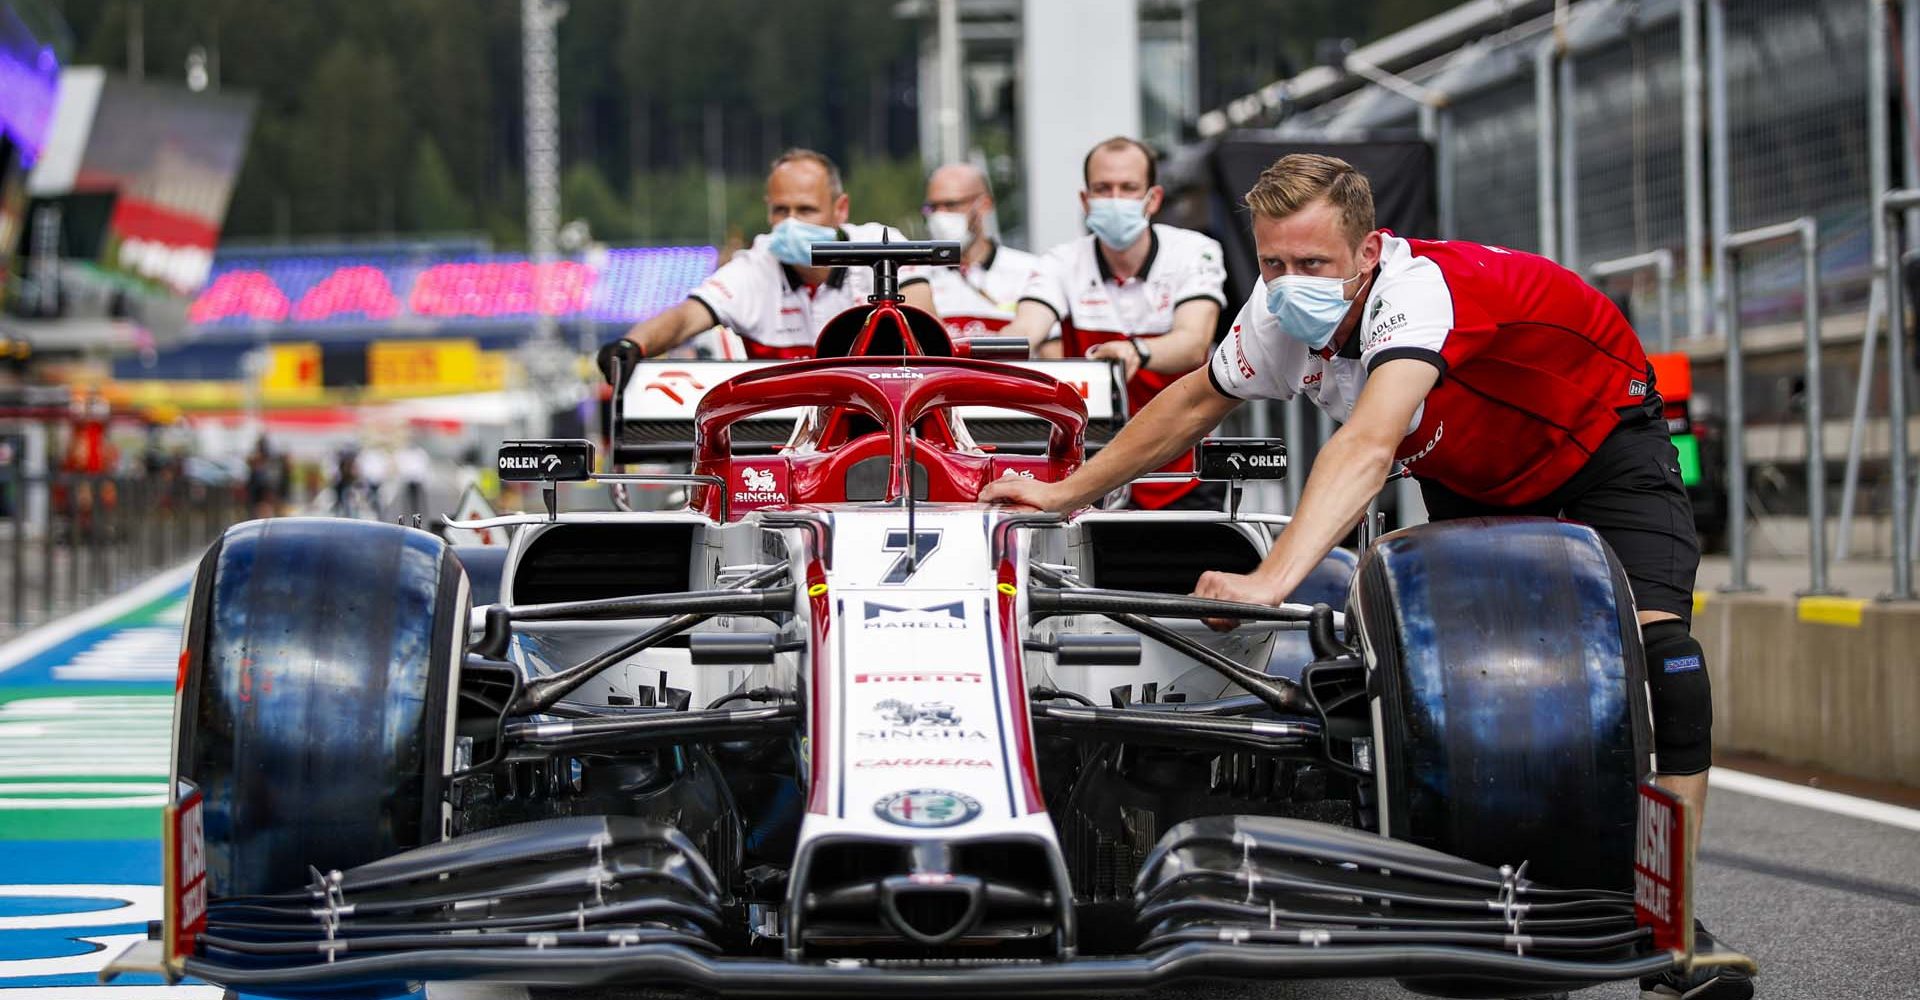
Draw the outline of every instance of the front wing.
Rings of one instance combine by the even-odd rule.
[[[1053,957],[1008,959],[986,949],[931,957],[885,948],[868,957],[776,959],[777,943],[737,928],[773,928],[727,895],[691,842],[668,825],[630,818],[577,817],[526,824],[463,837],[344,872],[318,873],[304,893],[214,902],[197,945],[174,961],[163,961],[161,941],[146,942],[121,956],[103,975],[156,970],[265,994],[437,981],[477,980],[577,986],[670,985],[728,995],[871,992],[897,995],[1052,994],[1142,991],[1192,979],[1390,977],[1457,996],[1562,989],[1653,974],[1695,962],[1751,964],[1739,955],[1696,956],[1655,946],[1628,893],[1535,886],[1511,868],[1497,870],[1411,845],[1320,823],[1258,816],[1221,816],[1188,821],[1168,831],[1139,871],[1130,913],[1103,918],[1135,925],[1139,944],[1131,955],[1083,956],[1067,941]]]

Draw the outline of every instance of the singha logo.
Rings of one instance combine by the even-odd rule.
[[[772,469],[745,467],[741,469],[742,488],[733,492],[733,502],[737,504],[783,504],[787,502],[786,492],[779,485]]]
[[[892,726],[921,728],[957,726],[961,720],[953,706],[947,703],[934,701],[922,702],[917,704],[897,699],[887,699],[875,704],[875,712],[883,721]]]

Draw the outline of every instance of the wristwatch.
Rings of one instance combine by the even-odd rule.
[[[1141,339],[1137,337],[1129,336],[1128,341],[1136,353],[1142,370],[1148,368],[1151,362],[1152,353]]]

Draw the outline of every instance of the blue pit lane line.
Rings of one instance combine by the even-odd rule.
[[[125,947],[146,937],[148,921],[161,918],[160,807],[166,795],[170,733],[182,617],[191,568],[183,565],[96,606],[0,645],[0,997],[63,1000],[220,1000],[220,989],[190,981],[169,988],[153,975],[122,976],[112,984],[100,984],[97,971]]]

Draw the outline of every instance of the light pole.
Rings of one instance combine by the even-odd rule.
[[[529,382],[547,414],[577,402],[584,389],[575,370],[573,354],[559,341],[557,317],[548,311],[548,289],[556,261],[560,207],[557,99],[556,25],[566,12],[565,0],[522,0],[523,25],[524,135],[529,249],[534,278],[534,329],[521,354]]]

